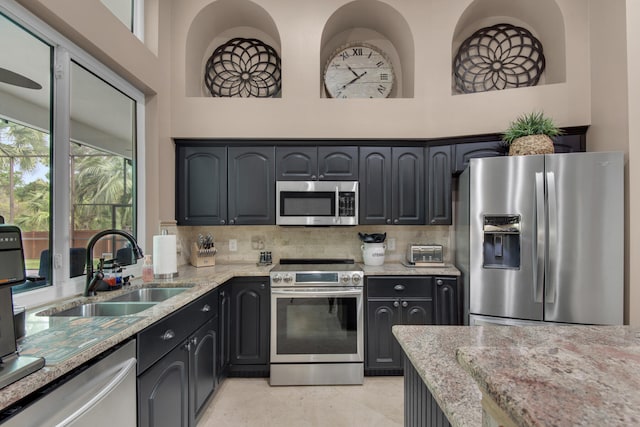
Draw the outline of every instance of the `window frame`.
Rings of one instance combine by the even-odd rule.
[[[145,156],[145,95],[127,81],[14,1],[10,0],[0,4],[0,11],[27,31],[53,47],[51,122],[50,142],[51,146],[51,225],[50,237],[52,277],[50,286],[32,290],[14,295],[14,302],[19,305],[31,307],[47,303],[60,298],[76,295],[84,291],[86,275],[70,278],[69,262],[70,234],[70,192],[62,190],[70,187],[69,159],[70,143],[70,74],[71,60],[82,66],[134,100],[136,104],[136,141],[134,161],[135,182],[134,195],[135,235],[139,242],[145,242],[145,192],[146,184],[144,162]]]

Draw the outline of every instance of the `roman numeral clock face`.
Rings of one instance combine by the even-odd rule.
[[[341,48],[331,56],[326,66],[324,76],[324,82],[328,95],[334,98],[384,98],[389,96],[394,84],[394,74],[391,62],[381,51],[374,47],[366,44],[358,43]]]

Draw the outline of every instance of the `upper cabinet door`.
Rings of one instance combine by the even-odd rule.
[[[353,146],[341,147],[334,147],[320,146],[318,149],[318,180],[345,181],[358,180],[358,147]]]
[[[275,224],[275,200],[274,147],[228,147],[228,165],[229,169],[228,182],[228,216],[230,225],[270,225]]]
[[[392,170],[391,147],[360,147],[359,179],[359,224],[392,224],[391,198],[392,186],[391,182]]]
[[[428,156],[427,177],[428,192],[427,197],[427,223],[431,225],[448,225],[452,224],[452,197],[451,146],[445,145],[443,146],[432,146],[427,149]]]
[[[306,181],[317,180],[318,163],[317,160],[317,146],[308,146],[306,147],[276,147],[276,180],[295,180]]]
[[[213,147],[176,144],[176,217],[178,225],[210,225],[225,224],[227,217],[227,168],[226,147]]]
[[[392,191],[392,223],[395,225],[405,225],[410,224],[417,225],[424,224],[425,214],[424,167],[424,148],[420,147],[393,147],[392,152],[392,180],[393,184]]]

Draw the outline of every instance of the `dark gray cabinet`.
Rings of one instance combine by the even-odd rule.
[[[268,376],[269,368],[270,316],[270,290],[268,277],[242,277],[232,279],[220,289],[220,297],[219,301],[220,319],[219,369],[222,376],[246,376],[261,377]]]
[[[200,416],[205,408],[209,398],[213,393],[218,383],[217,372],[218,317],[214,316],[195,332],[189,339],[187,344],[190,357],[189,362],[189,400],[192,406],[190,412],[193,416],[192,425],[195,426],[195,422]]]
[[[402,350],[392,334],[392,326],[399,324],[405,325],[410,324],[420,325],[435,324],[435,315],[436,311],[434,297],[433,278],[428,276],[384,276],[384,277],[367,277],[367,305],[366,346],[365,367],[368,375],[393,375],[402,373]]]
[[[214,225],[226,223],[227,215],[227,156],[226,147],[216,147],[197,145],[185,145],[176,143],[176,218],[179,225]]]
[[[189,427],[189,400],[188,377],[189,354],[183,346],[177,346],[162,359],[138,377],[138,425],[142,427],[146,426]]]
[[[219,288],[219,299],[218,312],[219,316],[218,353],[218,381],[220,382],[228,376],[231,357],[231,309],[231,291],[232,287],[231,280]]]
[[[214,393],[217,383],[217,364],[218,320],[217,313],[218,291],[214,290],[145,329],[139,333],[137,338],[138,368],[138,425],[142,427],[147,426],[195,426],[197,419],[209,398]]]
[[[179,225],[266,225],[275,224],[275,174],[274,147],[220,146],[212,146],[187,140],[176,141],[176,217]]]
[[[424,164],[424,149],[420,147],[360,147],[360,202],[359,206],[360,212],[359,224],[369,224],[417,225],[425,223]]]
[[[366,280],[367,306],[365,372],[369,375],[396,375],[402,373],[402,351],[392,332],[392,325],[457,325],[461,325],[460,297],[457,286],[457,278],[450,276],[437,277],[431,276],[370,276]]]
[[[434,277],[435,289],[435,298],[437,302],[436,307],[436,324],[441,325],[462,325],[462,296],[459,290],[459,281],[454,277]]]
[[[444,146],[432,146],[427,149],[427,185],[428,190],[427,195],[427,204],[426,208],[427,216],[427,223],[431,225],[450,225],[452,222],[452,183],[451,160],[451,146],[446,145]]]
[[[454,159],[452,173],[455,175],[461,174],[468,165],[470,160],[474,158],[480,158],[502,156],[506,155],[508,148],[499,140],[491,140],[493,141],[473,142],[457,144],[452,146]]]
[[[294,147],[286,146],[278,146],[276,150],[276,180],[301,180],[305,181],[322,180],[341,181],[358,180],[358,146],[298,146]]]
[[[268,225],[275,224],[275,202],[274,147],[228,147],[228,224],[233,225]]]

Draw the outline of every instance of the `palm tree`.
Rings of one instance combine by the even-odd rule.
[[[5,121],[0,121],[0,169],[6,172],[1,181],[6,188],[5,194],[8,199],[1,200],[3,206],[8,207],[8,222],[13,223],[17,220],[16,197],[15,189],[24,185],[23,178],[24,172],[29,172],[34,170],[39,163],[48,167],[50,158],[48,134],[16,123]],[[48,216],[48,208],[46,212]]]
[[[113,218],[117,224],[131,225],[131,208],[133,199],[132,184],[132,168],[131,161],[123,157],[104,153],[87,146],[73,145],[73,169],[74,177],[73,181],[74,211],[74,229],[98,229],[111,227],[112,211],[113,206],[124,207],[115,211],[119,218]],[[96,210],[100,208],[107,209],[103,214],[97,214]]]

